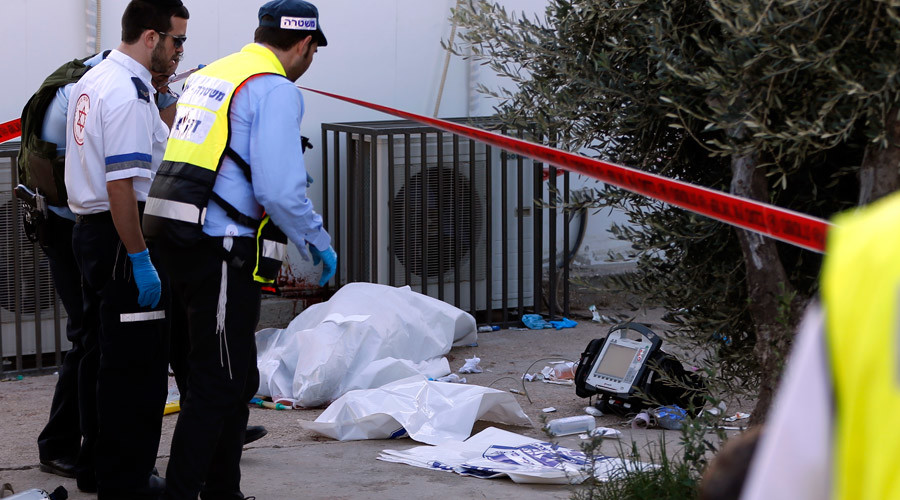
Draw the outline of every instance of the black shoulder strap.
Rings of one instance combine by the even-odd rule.
[[[233,160],[243,172],[248,182],[252,184],[252,179],[251,168],[248,162],[247,162],[228,145],[225,149],[224,154]]]
[[[260,221],[243,214],[232,205],[226,201],[219,195],[213,191],[210,196],[213,201],[220,205],[229,217],[244,226],[256,229],[259,227]]]
[[[245,226],[257,229],[261,221],[250,217],[242,213],[216,193],[213,191],[211,194],[211,198],[224,209],[228,217]],[[252,184],[252,177],[249,163],[248,163],[229,146],[225,148],[224,154],[234,161],[244,174],[248,182]]]
[[[251,168],[248,162],[246,161],[228,145],[225,149],[224,154],[230,158],[240,167],[248,181],[252,184],[252,179]],[[303,153],[308,149],[313,149],[313,146],[307,137],[301,135],[301,146]]]

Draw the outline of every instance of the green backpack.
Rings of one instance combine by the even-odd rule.
[[[67,196],[64,178],[64,169],[65,157],[58,155],[58,145],[41,139],[42,129],[45,115],[58,90],[68,84],[77,82],[91,67],[84,64],[90,57],[73,60],[64,64],[47,77],[37,91],[29,100],[22,111],[21,120],[22,130],[20,152],[18,158],[18,169],[19,183],[44,196],[49,205],[60,206],[67,205]]]

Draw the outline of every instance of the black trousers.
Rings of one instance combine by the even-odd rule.
[[[49,419],[38,438],[39,457],[43,460],[67,459],[76,462],[81,446],[81,437],[79,401],[79,369],[86,350],[82,325],[83,305],[82,298],[81,275],[75,259],[72,247],[72,233],[75,222],[50,212],[48,218],[39,230],[40,244],[48,260],[53,281],[67,315],[66,336],[73,346],[66,354],[58,371],[58,379],[51,405]],[[86,370],[96,371],[95,367]]]
[[[198,492],[203,500],[243,499],[240,489],[240,460],[249,412],[248,402],[258,389],[259,375],[256,364],[255,330],[259,320],[260,302],[260,286],[253,281],[250,271],[228,267],[225,304],[224,331],[217,331],[217,315],[222,279],[222,238],[208,238],[190,249],[158,247],[167,273],[171,276],[172,301],[175,321],[181,318],[187,325],[171,324],[174,335],[189,335],[188,341],[174,339],[174,345],[188,346],[186,379],[183,383],[182,404],[175,429],[166,477],[168,499],[197,499]],[[249,260],[256,252],[253,238],[235,238],[232,252]]]
[[[137,304],[138,290],[134,281],[131,263],[111,219],[99,218],[76,224],[73,233],[73,244],[76,260],[82,272],[84,312],[83,321],[88,349],[82,365],[95,359],[97,364],[96,381],[92,388],[86,376],[82,381],[84,394],[92,391],[96,395],[95,412],[84,412],[82,421],[84,434],[83,455],[93,453],[99,499],[116,498],[138,498],[147,485],[158,451],[163,410],[167,391],[168,325],[164,306],[168,304],[168,285],[165,274],[160,268],[152,246],[150,253],[162,281],[162,297],[156,309],[142,308]]]

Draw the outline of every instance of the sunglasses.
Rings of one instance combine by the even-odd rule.
[[[156,30],[157,33],[163,36],[168,36],[173,39],[174,47],[177,49],[182,47],[187,40],[187,35],[173,35],[160,31]]]

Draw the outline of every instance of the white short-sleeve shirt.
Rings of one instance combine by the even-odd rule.
[[[108,57],[79,80],[70,92],[66,127],[67,141],[65,177],[69,206],[74,213],[83,215],[110,210],[106,182],[132,178],[137,201],[145,201],[154,175],[163,158],[169,129],[160,118],[154,99],[155,91],[150,83],[151,75],[148,69],[122,52],[113,50]]]

